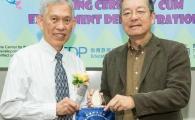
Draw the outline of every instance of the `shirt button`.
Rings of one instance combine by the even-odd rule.
[[[135,72],[136,76],[138,73],[139,72]]]
[[[137,87],[134,89],[138,90],[138,87]]]

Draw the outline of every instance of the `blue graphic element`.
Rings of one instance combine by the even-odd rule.
[[[5,0],[9,3],[12,4],[16,4],[16,0]]]
[[[87,54],[88,49],[86,48],[88,47],[84,47],[80,46],[81,47],[65,47],[65,49],[67,49],[69,51],[73,52],[79,57],[81,57],[82,54]]]
[[[78,112],[76,114],[76,120],[115,120],[115,114],[113,112],[109,111],[104,111],[103,109],[105,108],[101,107],[96,107],[94,108],[83,108]]]
[[[17,9],[22,9],[21,5],[21,1],[19,0],[18,1],[14,0],[5,0],[10,4],[11,4],[15,5]]]

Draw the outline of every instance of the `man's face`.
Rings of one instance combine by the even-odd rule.
[[[75,24],[75,20],[73,20],[72,16],[72,12],[70,7],[66,4],[62,4],[56,3],[58,4],[52,4],[48,5],[46,10],[43,16],[39,16],[38,19],[38,23],[43,32],[45,40],[52,46],[59,51],[63,46],[68,40],[70,36],[72,30]]]
[[[150,30],[151,26],[154,22],[154,13],[151,13],[149,9],[148,2],[148,0],[124,0],[122,4],[122,9],[121,13],[122,23],[125,31],[128,35],[128,36],[132,37],[136,37],[145,36],[145,35],[150,33]]]

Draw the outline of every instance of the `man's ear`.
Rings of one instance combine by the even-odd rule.
[[[156,23],[155,22],[155,13],[153,11],[151,14],[152,24]]]
[[[76,25],[76,20],[77,19],[73,18],[72,23],[72,29],[74,29]]]
[[[38,26],[39,26],[42,31],[43,29],[43,16],[42,15],[38,15],[37,17],[36,15],[36,22]]]

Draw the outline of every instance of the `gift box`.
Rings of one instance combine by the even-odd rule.
[[[76,114],[76,120],[115,120],[115,114],[113,112],[109,111],[104,111],[104,108],[102,107],[92,107],[90,108],[81,108]]]

